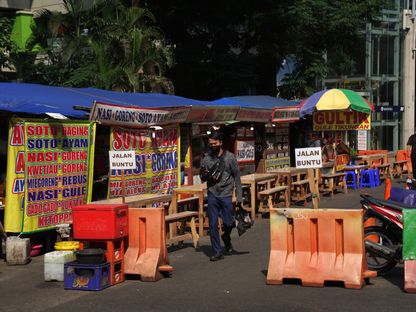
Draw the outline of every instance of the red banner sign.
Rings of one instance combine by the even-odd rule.
[[[185,121],[191,108],[174,108],[158,109],[121,106],[119,105],[95,102],[89,119],[93,121],[98,121],[102,124],[109,125],[113,125],[133,127],[145,127],[159,125],[177,124]]]
[[[355,111],[320,111],[313,113],[313,127],[314,131],[331,131],[354,130],[371,130],[371,115],[366,113]]]

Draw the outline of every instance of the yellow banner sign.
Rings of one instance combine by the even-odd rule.
[[[283,168],[290,167],[290,157],[281,157],[277,158],[265,159],[265,172],[272,172],[279,169]]]
[[[16,232],[27,233],[51,229],[55,226],[72,220],[72,207],[91,201],[93,163],[95,132],[95,124],[83,121],[41,121],[37,120],[25,121],[18,121],[12,120],[10,124],[9,133],[8,161],[7,168],[5,227],[7,232]]]
[[[366,113],[354,111],[321,111],[313,113],[313,131],[331,131],[354,130],[371,130],[371,115]]]
[[[180,142],[179,127],[165,127],[161,130],[137,129],[115,127],[111,129],[110,142],[111,150],[116,151],[134,151],[136,158],[136,169],[128,170],[124,170],[124,192],[125,196],[130,196],[148,193],[171,193],[172,189],[180,185]],[[108,198],[120,197],[123,195],[122,170],[111,170],[109,179]]]

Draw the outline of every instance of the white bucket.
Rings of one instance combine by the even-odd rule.
[[[45,281],[64,281],[64,264],[68,262],[75,261],[76,259],[75,253],[72,251],[55,251],[44,254],[44,277]]]
[[[6,260],[8,265],[18,265],[27,264],[30,260],[30,238],[20,238],[15,236],[7,237],[6,244]]]

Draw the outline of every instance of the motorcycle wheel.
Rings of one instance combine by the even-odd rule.
[[[394,268],[397,264],[396,257],[396,252],[387,257],[382,257],[374,252],[370,249],[366,247],[366,256],[367,260],[368,268],[373,271],[377,271],[379,273],[385,273]],[[396,238],[390,233],[383,228],[378,226],[371,226],[364,229],[364,240],[376,241],[376,243],[389,248],[396,249],[398,243]]]

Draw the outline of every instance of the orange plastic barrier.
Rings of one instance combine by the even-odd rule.
[[[376,219],[375,217],[371,217],[369,218],[365,221],[364,222],[364,228],[372,226],[376,226]]]
[[[404,290],[407,292],[412,293],[416,293],[416,260],[405,260],[404,263]]]
[[[387,160],[388,150],[366,150],[364,151],[358,151],[358,155],[360,156],[367,155],[380,154],[384,154],[385,156],[384,155],[383,163],[387,163]],[[381,165],[381,163],[379,160],[375,160],[373,163],[373,165]]]
[[[385,188],[384,195],[384,199],[387,200],[390,198],[391,192],[391,179],[387,178],[385,182]]]
[[[368,219],[364,221],[364,228],[374,226],[376,226],[376,218],[374,217],[369,217]],[[365,239],[373,242],[378,243],[380,238],[378,235],[369,235],[365,237]]]
[[[325,281],[343,281],[346,288],[361,288],[364,284],[364,279],[376,276],[376,272],[367,271],[367,264],[365,254],[363,224],[362,220],[363,214],[362,210],[338,209],[270,209],[271,249],[267,277],[267,284],[282,284],[284,279],[300,279],[303,286],[316,286],[323,287]]]
[[[161,272],[170,272],[173,270],[169,263],[168,254],[166,246],[166,233],[164,216],[165,212],[164,208],[129,208],[129,241],[128,248],[125,255],[125,273],[140,275],[141,281],[155,281],[160,280],[163,276]]]
[[[398,150],[397,153],[396,160],[399,161],[403,160],[407,160],[407,158],[406,154],[407,154],[406,150]]]
[[[388,150],[359,150],[358,153],[359,156],[365,155],[380,154],[387,154],[388,152]]]
[[[396,161],[408,160],[407,155],[407,151],[405,150],[398,150],[397,153],[396,157]],[[403,171],[407,171],[408,173],[412,172],[412,168],[411,161],[410,161],[404,165]]]

